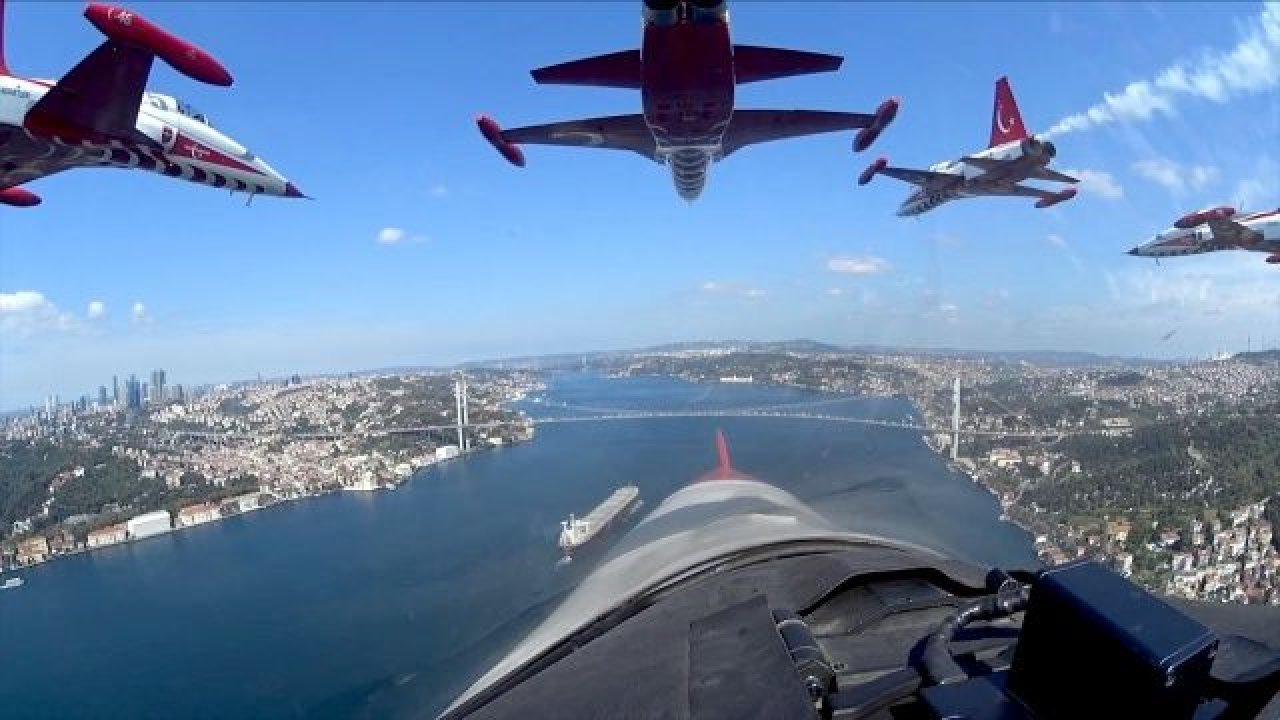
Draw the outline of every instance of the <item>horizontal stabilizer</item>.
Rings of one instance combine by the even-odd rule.
[[[736,84],[741,84],[801,75],[837,71],[840,67],[844,58],[838,56],[802,51],[745,45],[734,45],[733,59]]]
[[[537,84],[554,84],[609,87],[641,89],[643,74],[639,50],[629,50],[609,54],[591,57],[533,70],[531,74]]]
[[[1056,182],[1069,183],[1079,183],[1078,179],[1060,172],[1048,168],[1042,167],[1031,172],[1029,176],[1030,178]]]

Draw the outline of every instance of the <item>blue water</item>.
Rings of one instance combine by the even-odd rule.
[[[727,431],[736,466],[792,492],[848,528],[931,545],[983,564],[1026,565],[1034,562],[1027,534],[997,519],[999,508],[989,494],[947,469],[914,432],[816,421],[757,418],[683,418],[544,425],[532,443],[486,452],[421,473],[394,493],[341,493],[280,506],[166,536],[73,557],[23,572],[25,587],[0,593],[0,717],[431,717],[535,624],[626,529],[620,528],[566,566],[558,566],[555,539],[563,516],[587,511],[621,484],[635,484],[648,508],[715,463],[712,435],[718,426]],[[900,420],[913,412],[907,402],[889,399],[842,398],[798,389],[745,385],[699,385],[663,378],[613,379],[573,374],[553,379],[546,398],[569,408],[526,403],[532,413],[581,415],[587,409],[715,409],[774,406],[824,413]]]

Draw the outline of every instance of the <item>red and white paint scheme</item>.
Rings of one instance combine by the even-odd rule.
[[[1192,212],[1175,221],[1173,226],[1159,233],[1149,241],[1128,251],[1133,256],[1157,258],[1198,254],[1226,250],[1243,250],[1267,253],[1267,263],[1280,264],[1280,209],[1251,213],[1240,213],[1230,206],[1219,206]]]
[[[726,0],[643,0],[643,48],[582,59],[531,71],[536,83],[628,88],[641,90],[643,114],[612,116],[503,130],[487,115],[476,118],[482,135],[512,164],[523,167],[525,160],[520,143],[628,150],[670,167],[677,192],[684,199],[694,201],[703,191],[709,164],[751,144],[821,133],[861,128],[854,145],[859,152],[869,146],[895,118],[900,101],[892,97],[871,114],[794,110],[734,110],[734,88],[738,84],[837,70],[843,61],[839,56],[755,46],[731,44]]]
[[[13,76],[3,59],[4,0],[0,0],[0,203],[23,208],[39,204],[40,198],[20,185],[51,174],[82,167],[142,168],[177,178],[250,194],[305,197],[294,185],[242,145],[212,127],[206,115],[171,96],[145,91],[153,59],[159,58],[190,78],[218,86],[231,86],[233,78],[217,60],[197,46],[170,33],[133,12],[114,5],[89,3],[84,16],[108,38],[57,82]]]
[[[1046,208],[1075,197],[1076,188],[1068,187],[1056,192],[1019,184],[1028,178],[1073,184],[1079,180],[1048,168],[1057,151],[1052,142],[1036,138],[1027,131],[1007,78],[997,79],[989,145],[986,149],[953,161],[938,163],[924,171],[890,166],[887,158],[880,157],[858,176],[858,185],[866,185],[877,175],[886,175],[918,186],[901,205],[896,213],[900,216],[916,216],[957,198],[992,196],[1037,197],[1036,208]]]

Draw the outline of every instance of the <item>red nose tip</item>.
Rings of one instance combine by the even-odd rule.
[[[291,182],[286,182],[284,197],[301,198],[310,198],[303,193]]]

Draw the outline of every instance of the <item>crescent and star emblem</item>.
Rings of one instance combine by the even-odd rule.
[[[1006,126],[1006,120],[1002,112],[997,112],[997,126],[1001,133],[1009,133],[1016,124],[1016,118],[1009,118]],[[999,110],[1003,110],[1002,106]]]

